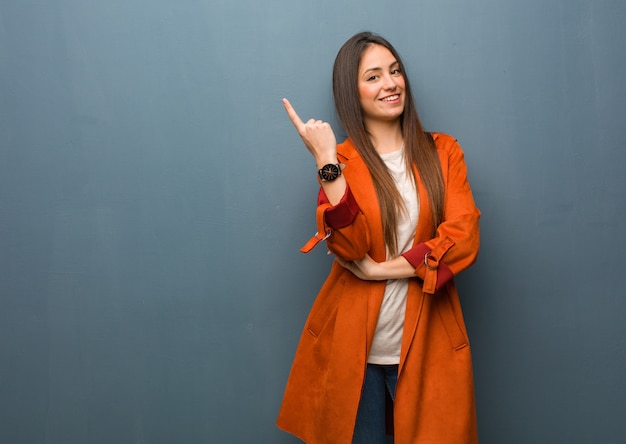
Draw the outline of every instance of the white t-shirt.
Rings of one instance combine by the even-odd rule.
[[[408,279],[387,280],[386,287],[378,319],[372,346],[367,363],[386,365],[399,363],[405,315],[406,300],[408,287]],[[412,247],[417,225],[419,213],[419,200],[411,175],[406,169],[404,158],[404,150],[401,149],[390,153],[382,154],[381,157],[389,170],[403,199],[407,211],[400,214],[397,231],[398,250],[402,253],[408,250]],[[386,258],[390,259],[388,251]]]

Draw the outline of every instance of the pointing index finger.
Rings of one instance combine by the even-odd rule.
[[[290,103],[287,98],[283,98],[283,104],[290,119],[298,131],[305,125],[298,115],[295,110]]]

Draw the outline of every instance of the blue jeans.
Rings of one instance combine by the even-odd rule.
[[[353,439],[353,444],[387,444],[386,427],[386,411],[385,407],[387,394],[393,400],[395,396],[398,374],[398,365],[385,365],[367,364],[365,379],[362,390],[361,399],[359,404]]]

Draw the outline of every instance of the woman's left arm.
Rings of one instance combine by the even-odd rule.
[[[365,257],[357,261],[346,261],[337,256],[335,260],[341,265],[349,270],[358,277],[363,280],[382,280],[397,279],[415,277],[415,268],[403,256],[399,256],[393,259],[382,262],[375,262],[368,254]]]
[[[381,280],[398,278],[419,277],[424,281],[423,290],[428,293],[434,293],[450,281],[452,277],[473,264],[477,257],[479,249],[479,223],[480,211],[476,208],[468,181],[463,152],[454,138],[440,134],[438,144],[445,185],[445,196],[443,221],[438,227],[434,238],[418,244],[400,256],[385,262],[377,263],[368,257],[356,262],[341,263],[363,280]]]

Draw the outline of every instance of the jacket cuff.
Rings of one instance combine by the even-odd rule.
[[[432,257],[433,250],[424,243],[420,243],[401,255],[415,268],[415,274],[424,280],[424,291],[427,293],[435,293],[445,286],[454,276],[449,267],[442,261]]]
[[[337,229],[345,227],[352,224],[360,210],[360,209],[349,186],[347,184],[346,190],[340,201],[337,204],[326,209],[324,213],[325,221],[327,226],[333,229]],[[329,203],[329,201],[322,188],[320,190],[318,201],[318,205]]]

